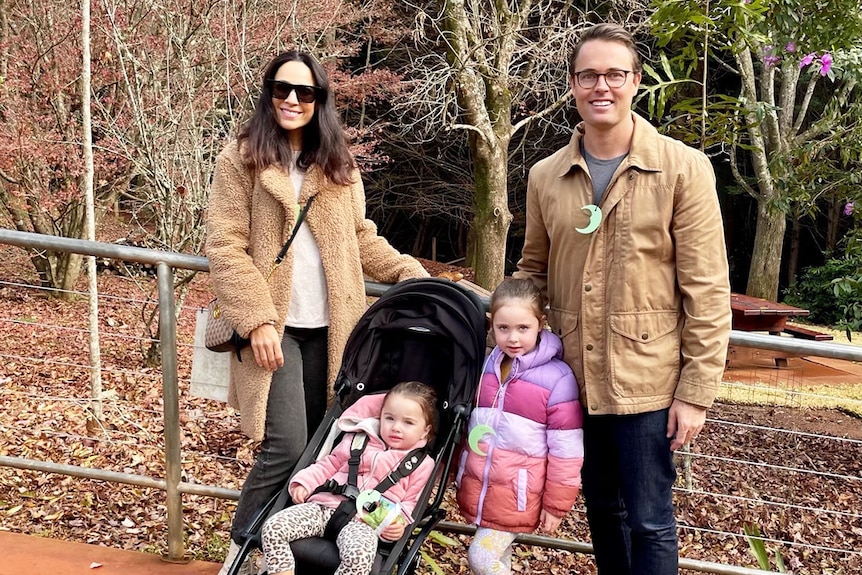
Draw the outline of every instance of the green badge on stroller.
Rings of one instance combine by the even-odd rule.
[[[357,514],[361,520],[374,529],[378,535],[390,525],[395,523],[404,521],[400,503],[391,501],[376,490],[366,490],[359,493],[356,499],[356,504]]]

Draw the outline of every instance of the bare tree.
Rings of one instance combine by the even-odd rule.
[[[568,122],[559,112],[570,98],[566,77],[566,59],[569,48],[579,32],[588,25],[585,5],[579,2],[552,0],[513,0],[489,3],[472,0],[444,0],[430,5],[407,4],[415,22],[413,55],[401,71],[410,81],[410,90],[397,107],[397,115],[403,122],[402,136],[419,143],[443,138],[455,131],[466,131],[470,162],[472,223],[468,242],[467,263],[474,268],[477,284],[492,289],[503,277],[506,240],[512,218],[508,203],[509,160],[514,136],[532,125],[545,131],[551,122]],[[644,19],[635,2],[613,4],[633,20]]]
[[[3,72],[0,88],[0,196],[0,211],[16,229],[69,237],[82,237],[85,221],[85,208],[82,193],[83,158],[80,137],[80,101],[75,89],[80,76],[79,7],[34,0],[0,4],[0,34],[3,38],[0,68]],[[79,272],[82,259],[81,255],[38,251],[31,253],[31,260],[43,285],[59,289],[59,297],[69,297]],[[99,155],[95,160],[95,169],[99,176],[93,195],[97,198],[96,220],[103,211],[99,207],[119,191],[113,184],[126,169],[125,163]]]
[[[80,89],[81,93],[82,143],[84,166],[83,182],[86,211],[86,239],[95,241],[95,200],[93,191],[94,169],[92,138],[91,99],[90,95],[91,83],[90,0],[81,0],[81,37],[82,59]],[[96,431],[102,419],[102,406],[101,355],[99,343],[98,315],[98,289],[96,259],[90,255],[87,259],[88,269],[89,304],[89,347],[91,410],[90,416],[87,421],[87,428],[91,433]]]

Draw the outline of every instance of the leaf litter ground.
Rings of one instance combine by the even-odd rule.
[[[148,277],[133,279],[105,273],[99,275],[102,364],[105,396],[102,429],[88,432],[89,376],[87,372],[86,297],[63,303],[29,287],[37,283],[23,251],[3,245],[0,249],[0,332],[6,349],[0,372],[0,389],[5,407],[0,413],[0,454],[156,477],[164,477],[161,373],[158,366],[141,368],[148,343],[145,320],[153,310],[154,280]],[[755,523],[767,538],[804,544],[780,547],[787,566],[796,574],[849,574],[862,572],[860,553],[845,551],[862,549],[862,468],[862,420],[847,410],[722,402],[710,412],[711,422],[692,448],[695,455],[691,464],[692,484],[686,489],[682,458],[677,502],[679,524],[698,528],[680,530],[682,557],[752,567],[757,565],[741,535],[744,523]],[[165,494],[159,490],[70,477],[57,474],[0,468],[0,529],[69,540],[158,553],[166,552]],[[195,308],[211,298],[204,276],[192,280],[178,323],[183,480],[238,490],[254,459],[255,445],[238,432],[239,415],[222,403],[189,396],[189,381]],[[186,548],[194,558],[219,562],[226,549],[234,502],[207,497],[183,495]],[[513,570],[518,573],[569,574],[594,572],[590,556],[534,547],[516,546]],[[465,560],[469,537],[454,535],[454,544],[426,543],[425,549],[445,573],[470,573]],[[578,501],[556,536],[589,542],[582,500]],[[446,494],[447,521],[461,521],[451,489]],[[786,471],[787,468],[823,471],[826,475]],[[854,439],[858,442],[836,443],[831,437]],[[770,507],[758,503],[761,498],[775,503]],[[766,541],[772,553],[779,545]],[[432,573],[425,564],[418,573]],[[793,435],[778,430],[797,430]]]

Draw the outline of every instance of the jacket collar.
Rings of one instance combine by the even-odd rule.
[[[269,166],[260,172],[258,179],[260,186],[288,209],[288,213],[292,213],[297,203],[295,190],[289,173],[282,166]],[[323,172],[315,163],[310,167],[306,173],[299,197],[299,204],[305,204],[310,196],[315,195],[322,188]]]
[[[662,163],[659,148],[656,144],[659,137],[658,131],[646,120],[633,111],[634,129],[631,148],[627,157],[623,160],[622,169],[634,168],[641,171],[660,172]],[[558,176],[562,177],[570,173],[576,167],[586,170],[586,161],[580,151],[580,144],[585,132],[585,124],[582,122],[577,125],[569,144],[570,164],[562,166]]]

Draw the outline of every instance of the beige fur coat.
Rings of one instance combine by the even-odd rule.
[[[288,313],[291,290],[292,250],[267,281],[267,276],[278,252],[291,233],[298,212],[295,191],[288,173],[279,167],[268,167],[256,177],[242,162],[237,144],[233,141],[218,156],[208,205],[206,251],[210,264],[212,286],[225,316],[242,336],[247,337],[253,329],[269,321],[282,325]],[[328,360],[330,391],[338,372],[347,338],[366,307],[363,273],[380,282],[391,283],[414,277],[427,277],[427,273],[417,261],[396,251],[384,238],[378,236],[375,224],[365,217],[364,191],[358,171],[353,174],[354,185],[338,186],[326,180],[318,166],[312,166],[306,173],[299,200],[303,205],[312,194],[316,196],[303,225],[308,225],[318,245],[327,283],[330,312]],[[256,365],[250,346],[242,350],[242,363],[232,356],[228,404],[240,411],[242,431],[252,439],[261,440],[264,436],[266,407],[272,374]]]

